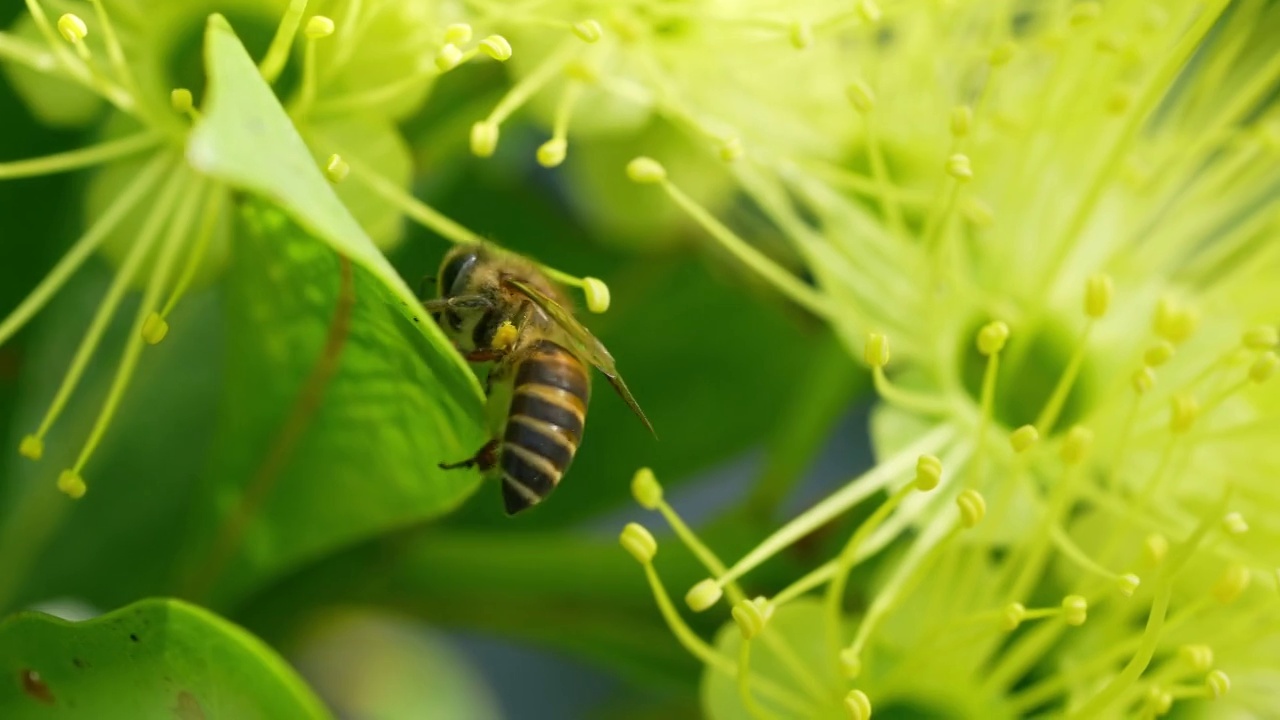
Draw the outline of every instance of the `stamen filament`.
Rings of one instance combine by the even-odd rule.
[[[278,26],[267,52],[259,66],[259,72],[268,84],[272,84],[278,79],[288,60],[291,49],[307,6],[307,0],[291,0]]]
[[[768,711],[757,702],[751,691],[750,682],[750,663],[751,639],[743,638],[740,646],[737,670],[737,685],[739,696],[750,715],[757,720],[776,720],[780,717]]]
[[[541,64],[511,87],[486,118],[487,122],[497,125],[502,123],[515,111],[524,105],[531,97],[545,86],[569,61],[580,50],[580,43],[575,40],[566,43],[544,60]]]
[[[1095,321],[1091,318],[1088,322],[1067,365],[1064,369],[1050,397],[1046,402],[1034,425],[1042,436],[1048,436],[1057,420],[1082,366],[1088,347],[1088,343]]]
[[[825,595],[825,605],[827,628],[827,638],[831,658],[838,664],[843,643],[841,636],[841,614],[845,591],[858,548],[865,539],[908,495],[917,490],[916,482],[910,481],[897,490],[883,503],[858,527],[837,557],[837,567]]]
[[[124,217],[153,187],[164,166],[164,156],[158,156],[145,166],[119,196],[60,260],[37,286],[0,324],[0,346],[5,342],[43,308],[62,287],[69,278],[115,228]]]
[[[172,216],[153,270],[143,294],[132,331],[128,337],[124,353],[100,412],[71,470],[75,476],[80,477],[85,466],[100,442],[116,411],[132,376],[144,345],[143,327],[159,301],[161,293],[167,284],[178,254],[184,243],[185,235],[192,223],[200,193],[191,191],[190,186],[197,181],[192,176],[182,174],[173,180],[168,189],[179,188],[177,194],[183,195],[182,202]],[[159,211],[151,217],[160,217],[163,223],[164,216]],[[172,202],[171,196],[162,199],[161,203]],[[144,233],[150,229],[149,225],[143,228]]]
[[[101,27],[108,54],[109,61],[118,78],[128,92],[135,97],[139,96],[139,87],[132,71],[126,60],[123,50],[109,17],[101,0],[91,0]]]
[[[162,320],[167,318],[188,289],[213,237],[227,192],[225,188],[215,185],[205,197],[204,210],[201,218],[197,237],[192,244],[187,260],[169,297],[158,314]]]
[[[148,130],[129,136],[46,156],[0,163],[0,180],[39,176],[82,169],[116,160],[159,145],[162,137],[157,131]]]
[[[921,454],[935,454],[954,439],[955,429],[947,425],[940,425],[915,442],[852,481],[772,534],[726,571],[716,582],[721,587],[737,579],[824,524],[886,486],[893,478],[903,476]]]
[[[148,216],[139,235],[113,279],[77,350],[70,367],[34,436],[41,442],[60,414],[79,381],[102,337],[130,282],[159,236],[161,227],[180,183],[172,180],[166,184],[162,194]]]
[[[342,156],[349,163],[352,177],[362,182],[379,195],[401,210],[407,216],[449,241],[456,243],[480,243],[484,240],[478,235],[419,200],[398,185],[388,180],[359,161],[344,152]]]
[[[827,298],[802,282],[741,238],[664,176],[659,182],[668,195],[700,225],[728,252],[790,299],[821,318],[832,320],[838,318],[839,313],[831,307]]]
[[[953,409],[953,405],[945,399],[930,395],[918,393],[893,385],[888,379],[882,367],[872,367],[874,385],[877,392],[887,403],[901,407],[922,415],[941,416],[949,414]]]
[[[722,655],[690,629],[677,611],[651,562],[644,564],[645,573],[657,604],[663,617],[672,633],[684,648],[706,665],[735,679],[737,675],[737,664]],[[803,700],[787,690],[778,686],[767,679],[752,677],[753,681],[760,693],[787,707],[791,711],[807,715],[811,709]]]

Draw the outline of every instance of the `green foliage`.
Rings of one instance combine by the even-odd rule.
[[[465,456],[485,440],[477,405],[462,403],[470,388],[450,373],[451,363],[420,329],[426,318],[405,314],[371,274],[342,258],[269,205],[250,198],[241,209],[243,221],[229,278],[227,306],[228,364],[220,417],[224,418],[204,482],[193,505],[197,510],[186,590],[201,598],[217,584],[219,600],[238,594],[293,564],[371,535],[430,518],[456,506],[478,483],[474,474],[440,471],[436,463]]]
[[[66,718],[103,720],[161,717],[195,720],[275,718],[326,718],[330,715],[302,681],[269,647],[233,624],[195,606],[177,600],[148,599],[88,621],[73,624],[39,612],[22,612],[0,623],[0,671],[7,680],[0,684],[0,712],[8,720]]]

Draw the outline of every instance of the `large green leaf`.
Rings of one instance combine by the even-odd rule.
[[[241,628],[201,608],[175,600],[148,599],[86,622],[72,623],[42,613],[22,612],[0,623],[0,669],[7,681],[0,683],[0,715],[9,720],[67,718],[102,720],[164,717],[191,720],[275,718],[326,718],[329,713],[287,664],[266,645]]]
[[[187,160],[198,170],[240,189],[254,192],[271,200],[311,233],[370,274],[390,295],[410,308],[418,303],[416,297],[352,216],[318,168],[312,154],[250,56],[223,16],[210,16],[204,43],[209,85],[203,118],[192,131],[187,148]],[[468,385],[476,397],[480,393],[479,385],[458,354],[453,352],[440,330],[431,324],[421,325],[432,349],[449,362],[436,363],[444,386],[461,391]]]
[[[466,456],[485,440],[482,416],[458,382],[447,383],[449,363],[420,331],[425,319],[390,303],[377,279],[318,241],[271,204],[250,197],[240,208],[241,224],[228,283],[227,362],[219,436],[201,500],[197,499],[186,592],[229,600],[276,573],[348,543],[436,516],[456,506],[479,482],[475,474],[441,471],[436,463]]]

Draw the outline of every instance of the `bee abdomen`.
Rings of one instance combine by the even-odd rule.
[[[556,486],[570,465],[582,436],[589,389],[589,378],[585,368],[577,358],[560,346],[545,340],[536,345],[530,357],[522,361],[516,373],[515,386],[504,434],[500,465],[504,482],[503,492],[507,512],[512,515],[544,499]]]

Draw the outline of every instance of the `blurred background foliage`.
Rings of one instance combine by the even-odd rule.
[[[94,258],[38,318],[0,349],[0,459],[0,607],[6,613],[36,606],[77,620],[154,596],[184,597],[241,624],[292,659],[332,708],[349,717],[417,717],[426,703],[437,717],[535,717],[588,713],[598,717],[696,716],[699,671],[665,630],[640,572],[616,543],[617,530],[636,513],[628,483],[637,467],[652,466],[681,506],[706,522],[704,537],[732,556],[767,532],[831,433],[848,411],[864,384],[822,326],[731,272],[663,202],[626,183],[621,167],[639,148],[707,167],[713,156],[657,122],[622,147],[617,140],[584,140],[561,171],[547,171],[532,161],[542,132],[510,125],[496,158],[478,161],[466,150],[469,126],[505,87],[500,65],[464,67],[442,78],[424,108],[401,124],[415,156],[415,194],[478,233],[571,274],[600,276],[613,290],[612,310],[586,320],[611,351],[660,436],[656,442],[599,381],[585,442],[564,485],[546,505],[512,520],[502,513],[497,486],[481,485],[454,513],[426,524],[377,506],[378,489],[449,459],[378,448],[378,434],[356,424],[397,422],[394,412],[343,415],[311,427],[284,463],[285,490],[267,501],[255,532],[283,558],[228,562],[211,571],[208,556],[192,551],[215,532],[226,490],[242,486],[281,423],[292,388],[271,386],[272,369],[255,364],[281,331],[298,332],[304,349],[323,335],[324,314],[297,310],[313,328],[296,324],[287,302],[262,303],[276,279],[263,270],[283,261],[300,289],[310,272],[332,279],[337,260],[332,253],[291,254],[279,237],[302,230],[240,226],[227,274],[192,293],[175,312],[167,341],[144,352],[137,378],[92,465],[92,490],[74,503],[55,490],[54,476],[87,428],[114,370],[110,352],[95,361],[40,464],[17,456],[18,441],[37,423],[111,275],[105,260]],[[70,173],[0,184],[0,309],[16,306],[81,231],[86,173]],[[0,74],[0,160],[37,156],[89,143],[99,130],[61,131],[38,123]],[[412,288],[435,270],[449,243],[409,224],[390,260]],[[353,321],[372,359],[412,379],[415,361],[377,356],[390,326],[358,312]],[[701,576],[691,557],[673,553],[658,560],[669,587],[685,587]],[[359,531],[340,533],[314,518],[369,513]],[[361,398],[356,384],[325,399],[377,407],[399,397]],[[844,454],[817,473],[836,480],[863,460]],[[343,439],[360,446],[345,464],[324,454]],[[322,473],[346,473],[344,496],[332,496]],[[123,319],[112,325],[104,347],[119,347],[129,329]],[[22,3],[0,4],[0,26],[11,25]],[[751,226],[751,209],[733,210],[742,226]],[[570,197],[567,182],[592,189]]]

